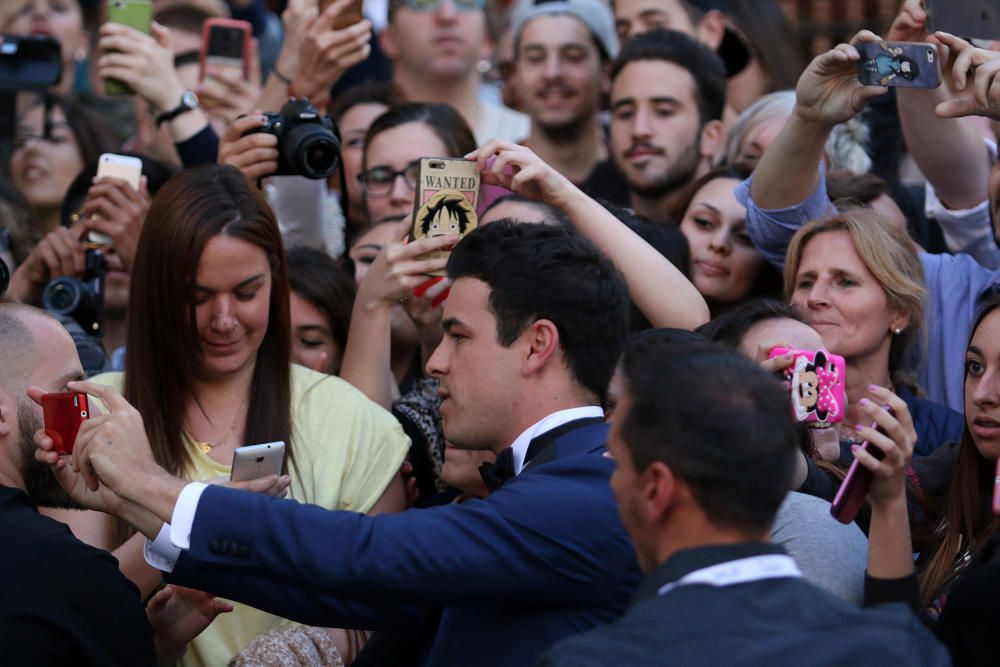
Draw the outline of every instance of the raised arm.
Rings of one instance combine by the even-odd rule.
[[[705,300],[690,281],[673,264],[597,202],[593,200],[527,148],[516,144],[493,140],[466,158],[478,160],[485,182],[502,186],[518,194],[546,203],[565,212],[579,232],[588,238],[613,261],[624,276],[632,299],[654,326],[693,329],[708,321],[709,313]],[[492,166],[486,162],[495,156]]]
[[[436,290],[430,295],[424,292],[418,297],[412,296],[414,290],[429,280],[428,273],[444,269],[447,258],[420,259],[421,254],[442,249],[457,242],[458,237],[453,235],[428,238],[406,243],[410,222],[408,218],[399,223],[394,238],[384,245],[361,283],[354,303],[347,343],[341,367],[341,377],[362,391],[369,399],[390,410],[393,397],[393,379],[391,369],[391,321],[393,309],[405,298],[435,299],[440,290]]]
[[[852,118],[862,110],[870,98],[886,93],[887,89],[881,86],[865,86],[858,80],[856,66],[861,56],[853,44],[860,41],[873,42],[879,39],[873,32],[861,31],[850,44],[841,44],[814,59],[799,79],[796,89],[796,102],[792,115],[769,149],[763,155],[754,172],[750,193],[754,202],[762,209],[783,209],[797,205],[806,200],[818,186],[825,143],[833,127]]]
[[[942,66],[942,85],[935,89],[914,89],[903,87],[896,90],[900,123],[908,151],[945,206],[952,210],[973,208],[986,199],[991,158],[981,135],[974,123],[964,119],[941,119],[935,112],[937,105],[955,96],[950,69]],[[926,29],[927,14],[923,6],[923,0],[906,0],[887,34],[890,41],[940,43],[939,62],[947,63],[950,49],[931,36]]]

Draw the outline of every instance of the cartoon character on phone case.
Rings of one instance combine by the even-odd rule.
[[[892,79],[898,76],[908,81],[913,81],[919,76],[920,71],[916,61],[904,54],[903,49],[899,47],[889,48],[884,47],[881,52],[864,62],[865,69],[878,77],[879,84],[886,87]]]
[[[420,238],[440,236],[450,234],[458,234],[463,236],[477,226],[477,217],[471,203],[459,190],[441,190],[421,206],[417,215],[418,222],[415,226],[415,237]]]
[[[829,361],[824,350],[818,350],[812,362],[805,356],[798,356],[791,370],[792,400],[796,418],[800,421],[812,421],[826,423],[839,420],[842,416],[842,406],[833,389],[843,382],[838,367]]]

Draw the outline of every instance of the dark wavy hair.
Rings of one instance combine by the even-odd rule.
[[[480,279],[490,287],[489,305],[497,320],[497,341],[504,346],[510,346],[526,328],[539,319],[551,320],[558,329],[561,349],[566,364],[578,384],[592,393],[603,403],[626,336],[629,320],[629,299],[624,280],[612,262],[589,241],[575,232],[559,226],[524,224],[508,219],[502,219],[472,231],[453,250],[447,265],[448,276],[453,281],[465,277]]]
[[[392,107],[376,119],[369,128],[365,137],[364,146],[370,146],[372,139],[383,132],[408,123],[420,123],[430,128],[446,147],[447,155],[426,157],[461,157],[475,150],[477,145],[473,132],[462,116],[453,108],[446,104],[405,103]],[[366,155],[363,168],[368,168]]]

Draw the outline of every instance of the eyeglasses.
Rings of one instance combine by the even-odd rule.
[[[398,176],[403,176],[406,183],[411,190],[416,190],[419,171],[419,160],[415,160],[401,170],[395,170],[387,166],[378,166],[367,170],[358,175],[358,179],[365,193],[376,197],[389,195]]]
[[[391,0],[390,7],[394,10],[404,6],[417,11],[432,11],[437,10],[445,0]],[[450,0],[455,8],[460,11],[466,11],[483,10],[485,7],[485,0]]]

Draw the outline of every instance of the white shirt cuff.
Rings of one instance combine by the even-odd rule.
[[[188,550],[190,546],[190,537],[198,503],[202,494],[209,485],[199,482],[192,482],[185,486],[179,494],[172,516],[170,538],[173,545],[181,550]]]
[[[182,550],[173,545],[170,538],[171,525],[164,522],[155,540],[146,539],[144,546],[144,558],[149,565],[164,572],[171,573]]]

